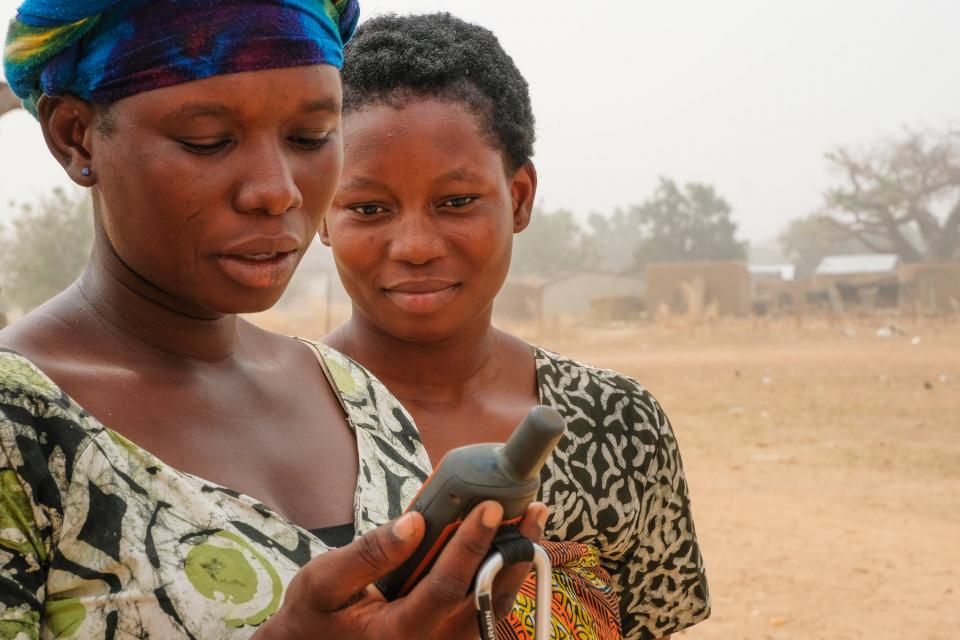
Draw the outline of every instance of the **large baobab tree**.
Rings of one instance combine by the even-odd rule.
[[[825,198],[824,219],[834,226],[842,238],[854,238],[871,251],[897,254],[906,262],[960,260],[960,130],[908,131],[899,136],[858,153],[841,147],[826,155],[841,179],[843,184],[828,191]]]

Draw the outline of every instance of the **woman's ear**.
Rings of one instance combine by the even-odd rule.
[[[322,218],[318,232],[318,235],[322,243],[326,246],[331,246],[330,243],[329,234],[327,226],[327,218],[328,214]]]
[[[95,113],[92,105],[73,96],[67,95],[56,97],[46,95],[41,97],[37,104],[38,118],[48,148],[53,156],[63,167],[71,179],[80,186],[90,187],[97,183],[90,148],[90,141]]]
[[[513,210],[514,233],[518,233],[526,228],[529,224],[537,189],[537,175],[535,167],[531,161],[526,161],[515,173],[510,184]]]

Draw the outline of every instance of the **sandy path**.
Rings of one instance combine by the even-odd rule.
[[[655,393],[671,417],[680,440],[692,492],[694,513],[713,595],[712,619],[680,635],[685,639],[795,638],[960,639],[960,327],[934,326],[886,339],[873,336],[875,325],[859,327],[855,338],[825,327],[802,332],[741,324],[690,333],[657,329],[583,332],[540,341],[581,359],[634,374]],[[914,332],[923,333],[919,345],[910,344]]]
[[[847,320],[834,328],[810,319],[801,330],[791,322],[764,324],[731,321],[700,328],[642,326],[623,328],[567,328],[548,335],[525,334],[527,338],[572,357],[633,375],[652,390],[670,416],[681,445],[713,599],[713,618],[678,636],[678,640],[802,639],[949,640],[960,638],[960,324],[932,323],[901,326],[903,332],[884,339],[875,335],[880,319]],[[321,335],[316,313],[301,316],[260,318],[274,329],[300,335]]]

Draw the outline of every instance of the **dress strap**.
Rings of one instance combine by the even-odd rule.
[[[346,416],[350,415],[349,409],[346,404],[321,351],[315,342],[295,336],[294,338],[310,347],[316,358],[322,371],[335,395]]]

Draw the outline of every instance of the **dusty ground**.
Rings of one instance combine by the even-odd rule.
[[[903,335],[876,337],[881,319],[848,321],[831,328],[822,323],[764,325],[742,322],[697,329],[601,329],[590,335],[582,330],[539,341],[568,355],[629,373],[649,387],[665,407],[679,437],[692,493],[694,513],[713,597],[713,618],[681,635],[683,640],[792,638],[953,639],[960,637],[960,324],[902,324]]]
[[[692,492],[693,508],[713,597],[713,618],[681,635],[679,640],[802,639],[943,640],[960,638],[960,323],[894,321],[899,330],[880,338],[875,331],[889,320],[848,319],[830,326],[825,322],[759,324],[748,321],[719,323],[709,327],[568,328],[547,333],[525,332],[529,339],[576,358],[633,375],[654,392],[670,415],[679,439]],[[318,313],[260,317],[259,322],[278,330],[310,336],[322,334]]]

